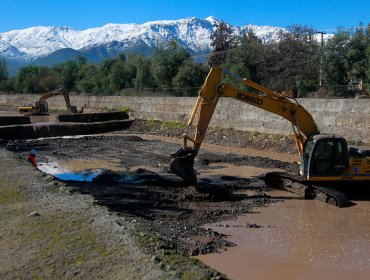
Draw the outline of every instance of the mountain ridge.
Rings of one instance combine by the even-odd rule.
[[[211,44],[210,36],[214,30],[214,24],[221,21],[216,18],[211,16],[203,19],[193,17],[177,20],[162,20],[152,21],[141,24],[130,23],[128,24],[121,24],[109,23],[100,27],[91,28],[83,30],[77,30],[67,26],[36,26],[20,30],[16,30],[0,33],[0,56],[8,60],[13,60],[28,63],[47,56],[58,50],[71,48],[78,51],[82,51],[99,46],[104,46],[108,49],[112,48],[111,43],[119,43],[119,49],[124,52],[129,47],[140,41],[152,49],[160,43],[165,44],[170,40],[175,39],[184,47],[195,53],[209,51],[211,50],[210,42]],[[235,34],[239,35],[244,33],[251,29],[255,31],[258,36],[266,40],[270,40],[283,28],[273,27],[247,25],[243,27],[235,26],[231,26]]]

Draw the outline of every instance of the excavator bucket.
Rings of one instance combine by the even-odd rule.
[[[175,153],[171,155],[170,162],[170,168],[172,172],[173,172],[180,177],[187,183],[190,185],[196,185],[197,183],[197,178],[193,167],[194,163],[194,159],[197,153],[198,152],[190,148],[182,148]]]

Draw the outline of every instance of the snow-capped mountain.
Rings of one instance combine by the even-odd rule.
[[[123,52],[127,49],[132,51],[138,46],[140,46],[148,51],[160,43],[165,44],[174,39],[186,48],[193,53],[202,53],[211,51],[211,44],[210,36],[214,30],[214,26],[219,20],[213,17],[209,17],[205,19],[193,18],[189,18],[177,20],[165,20],[148,22],[143,24],[108,24],[101,27],[93,28],[80,31],[69,27],[38,26],[25,29],[0,33],[0,56],[8,60],[31,62],[49,55],[57,51],[64,49],[71,49],[85,53],[94,48],[104,49],[109,53],[114,52]],[[240,34],[244,33],[251,29],[260,37],[266,40],[272,40],[282,28],[275,27],[248,25],[243,27],[232,26],[235,33]]]

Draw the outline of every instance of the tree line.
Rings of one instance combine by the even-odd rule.
[[[200,57],[193,56],[176,41],[171,41],[167,46],[161,45],[157,46],[150,57],[138,54],[120,54],[117,58],[104,60],[99,64],[88,63],[85,57],[79,56],[75,60],[55,65],[51,67],[29,65],[21,68],[16,77],[9,77],[6,70],[6,62],[0,59],[0,90],[7,92],[30,93],[40,93],[49,91],[62,86],[71,91],[94,95],[109,95],[118,93],[123,95],[152,94],[169,94],[179,96],[196,96],[208,72],[210,67],[221,66],[236,74],[235,76],[228,75],[224,81],[240,86],[237,76],[248,78],[275,91],[286,92],[295,97],[320,96],[347,97],[368,92],[370,81],[370,24],[365,28],[362,24],[354,30],[338,29],[336,33],[327,40],[318,40],[319,32],[312,28],[296,25],[288,27],[288,32],[281,31],[276,40],[265,42],[260,39],[251,31],[240,37],[234,37],[231,27],[221,20],[211,37],[213,50],[206,61],[200,63],[195,60]]]

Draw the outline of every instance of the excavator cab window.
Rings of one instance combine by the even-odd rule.
[[[309,164],[312,153],[312,151],[314,147],[314,141],[310,140],[308,140],[305,145],[304,147],[304,151],[302,155],[301,164],[301,172],[300,172],[303,176],[307,176],[309,171]],[[302,172],[303,170],[303,174]]]
[[[345,140],[341,138],[324,138],[317,141],[313,147],[310,162],[309,164],[310,168],[310,175],[317,176],[339,176],[342,172],[348,165],[348,157],[347,146]]]

